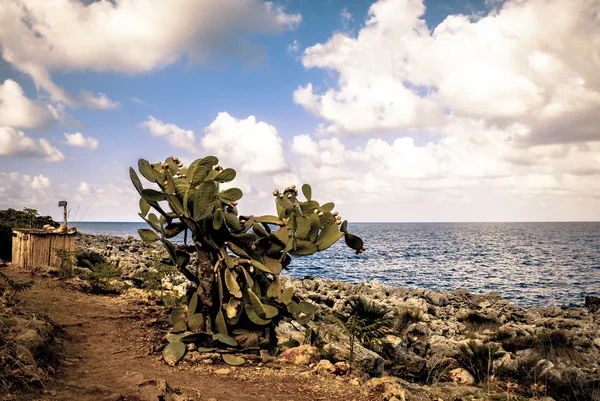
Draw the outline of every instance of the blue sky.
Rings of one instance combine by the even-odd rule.
[[[175,154],[187,163],[210,152],[238,170],[248,212],[267,213],[273,210],[271,189],[310,181],[324,200],[334,199],[344,216],[359,221],[447,221],[600,220],[600,134],[597,129],[600,88],[597,72],[600,31],[594,2],[582,0],[462,1],[381,0],[377,1],[287,1],[274,4],[251,0],[217,6],[207,0],[189,0],[160,10],[155,0],[136,2],[125,0],[80,3],[57,0],[54,7],[26,0],[10,0],[0,6],[2,20],[16,21],[0,29],[0,207],[35,207],[45,214],[60,216],[56,201],[64,198],[71,204],[71,218],[95,221],[137,221],[137,199],[129,184],[127,169],[141,157],[156,161]],[[29,21],[24,21],[24,8],[30,7]],[[559,43],[579,43],[568,49]],[[389,205],[381,215],[381,204]]]

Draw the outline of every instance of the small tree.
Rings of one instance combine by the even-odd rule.
[[[266,338],[273,339],[272,326],[285,315],[291,315],[302,324],[307,322],[315,315],[312,304],[300,300],[295,296],[293,287],[284,288],[279,279],[280,272],[288,267],[293,257],[310,255],[328,248],[344,236],[347,245],[359,254],[365,249],[360,238],[347,232],[347,224],[333,209],[334,203],[321,204],[313,199],[310,185],[301,186],[305,201],[300,201],[294,184],[283,191],[274,190],[277,215],[255,216],[238,214],[237,205],[243,194],[239,188],[220,189],[220,184],[232,181],[237,176],[234,169],[220,167],[217,157],[209,156],[196,160],[186,167],[177,157],[170,157],[163,163],[152,164],[141,158],[138,163],[139,172],[147,180],[156,185],[158,189],[144,188],[135,170],[130,168],[131,181],[140,195],[140,216],[152,229],[139,229],[139,236],[146,242],[161,241],[165,246],[171,260],[185,277],[193,283],[195,290],[189,301],[187,316],[183,315],[175,323],[178,329],[219,334],[229,345],[233,342],[226,336],[236,327],[266,328]],[[191,233],[192,244],[177,247],[169,240],[182,232]],[[195,267],[189,265],[195,253]]]

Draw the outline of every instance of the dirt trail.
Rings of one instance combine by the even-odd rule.
[[[149,339],[151,335],[145,307],[131,297],[110,297],[87,294],[76,290],[73,286],[52,278],[37,278],[33,288],[18,295],[25,307],[46,315],[63,330],[57,336],[62,361],[57,375],[42,394],[25,396],[26,400],[42,400],[46,401],[67,400],[97,401],[102,400],[136,400],[152,398],[148,395],[157,389],[156,383],[164,380],[171,386],[179,389],[185,395],[197,400],[208,400],[212,397],[218,401],[233,400],[237,401],[256,400],[290,401],[337,400],[379,400],[377,396],[368,396],[346,379],[341,380],[330,377],[300,375],[303,371],[292,367],[281,369],[254,366],[231,368],[224,364],[206,365],[201,363],[185,362],[175,367],[169,367],[162,362],[159,355],[149,352],[153,343]],[[17,279],[26,277],[10,268],[7,272]],[[228,367],[230,373],[215,373]]]

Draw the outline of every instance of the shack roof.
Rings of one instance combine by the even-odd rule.
[[[66,232],[56,233],[52,231],[47,231],[42,229],[20,228],[15,228],[14,227],[13,232],[18,232],[27,234],[38,235],[74,235],[77,233],[75,232]]]

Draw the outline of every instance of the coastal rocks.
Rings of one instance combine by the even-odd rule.
[[[302,364],[313,364],[313,373],[331,375],[338,363],[347,363],[350,356],[350,338],[331,317],[338,313],[349,313],[349,299],[359,296],[389,308],[396,335],[362,343],[356,339],[352,366],[355,371],[362,369],[370,376],[393,374],[402,376],[421,385],[384,377],[376,386],[395,386],[395,392],[389,391],[389,399],[430,400],[436,396],[445,400],[464,396],[463,389],[475,389],[473,394],[485,395],[466,383],[472,383],[468,376],[467,365],[459,346],[474,338],[479,348],[493,343],[499,347],[499,356],[491,365],[494,370],[510,376],[510,380],[516,382],[529,376],[539,377],[542,372],[548,379],[548,386],[560,389],[567,381],[598,377],[600,370],[600,297],[588,296],[583,307],[551,306],[524,308],[503,299],[497,292],[475,294],[462,290],[447,292],[437,292],[424,288],[410,289],[403,287],[390,288],[376,281],[358,284],[312,278],[296,279],[282,276],[283,285],[296,287],[296,296],[317,305],[317,319],[309,329],[292,321],[281,320],[276,328],[278,344],[283,359]],[[79,235],[84,246],[101,251],[112,245],[112,253],[108,261],[118,260],[128,277],[133,277],[140,272],[152,270],[166,253],[160,244],[144,244],[132,237],[120,239],[111,237]],[[163,288],[172,291],[186,288],[185,280],[175,277],[162,282]],[[251,348],[257,343],[251,335],[235,339]],[[309,339],[313,340],[319,349],[307,345],[293,348]],[[274,360],[271,355],[260,353],[264,363]],[[424,381],[433,378],[439,386],[425,386]]]

